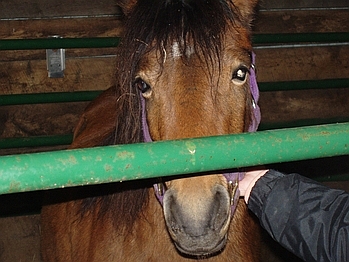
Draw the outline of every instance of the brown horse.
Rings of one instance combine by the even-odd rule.
[[[249,86],[252,60],[252,50],[250,38],[250,24],[257,0],[139,0],[120,3],[125,13],[125,33],[118,54],[115,86],[107,90],[88,107],[79,122],[71,148],[87,147],[110,144],[120,144],[142,142],[147,136],[154,141],[246,132],[252,120],[253,100]],[[159,180],[144,180],[50,191],[42,212],[42,253],[44,261],[189,261],[195,259],[204,259],[210,261],[260,261],[259,228],[241,200],[235,211],[231,207],[232,189],[223,174],[218,172],[202,175],[178,177],[164,180],[159,192],[154,192],[153,185]],[[153,193],[159,194],[163,208]],[[142,111],[146,121],[142,120]]]

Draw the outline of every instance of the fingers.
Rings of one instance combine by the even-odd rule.
[[[269,171],[268,169],[264,169],[262,170],[257,170],[249,171],[245,173],[245,176],[239,183],[240,196],[244,196],[245,202],[248,203],[248,200],[252,189],[255,184],[261,176],[262,176]]]

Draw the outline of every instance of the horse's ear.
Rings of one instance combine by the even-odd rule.
[[[131,12],[134,6],[136,5],[137,1],[138,0],[118,0],[116,4],[119,6],[120,6],[121,9],[124,14],[127,15]]]
[[[231,0],[235,8],[238,8],[240,13],[243,18],[247,23],[251,23],[252,20],[254,15],[254,12],[258,2],[258,0]]]

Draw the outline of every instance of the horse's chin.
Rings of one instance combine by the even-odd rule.
[[[193,257],[206,258],[214,256],[219,254],[223,250],[225,246],[227,241],[226,235],[223,239],[214,245],[209,246],[199,247],[196,245],[184,245],[177,242],[174,242],[176,247],[179,252],[186,256]]]

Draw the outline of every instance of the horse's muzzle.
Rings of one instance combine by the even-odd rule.
[[[203,196],[192,199],[178,198],[177,193],[174,189],[170,189],[165,193],[164,200],[164,211],[166,223],[170,234],[178,250],[185,254],[195,256],[204,256],[213,254],[222,250],[226,244],[228,227],[229,229],[231,206],[230,195],[227,189],[221,185],[215,185],[212,190],[212,196]]]

